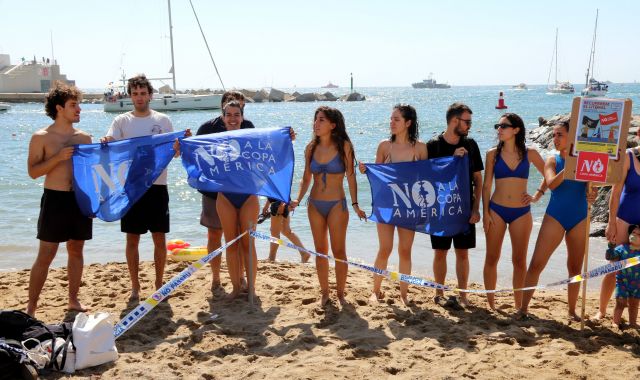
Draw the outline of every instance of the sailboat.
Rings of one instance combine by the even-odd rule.
[[[558,81],[558,30],[556,27],[556,35],[555,42],[554,51],[549,72],[548,79],[547,94],[567,94],[574,93],[575,91],[574,87],[569,81],[561,82]],[[552,70],[555,65],[555,77],[554,81],[555,85],[553,87],[549,86],[549,82]]]
[[[595,52],[597,29],[598,13],[598,9],[597,11],[593,37],[592,42],[588,68],[587,70],[585,87],[580,94],[583,96],[590,97],[603,96],[607,93],[608,89],[608,85],[593,78],[594,69],[595,63]]]
[[[201,110],[212,109],[219,109],[221,101],[222,95],[218,94],[208,95],[176,94],[176,81],[174,55],[171,12],[171,5],[170,0],[168,0],[169,25],[170,39],[171,60],[172,66],[170,71],[172,78],[155,78],[158,79],[172,79],[173,84],[172,93],[170,94],[154,96],[149,105],[151,109],[159,111]],[[105,94],[104,109],[105,112],[119,112],[130,111],[134,108],[132,100],[126,94],[126,77],[123,73],[121,80],[122,84],[111,85]]]

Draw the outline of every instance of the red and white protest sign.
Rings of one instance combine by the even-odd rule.
[[[576,180],[585,181],[599,182],[606,183],[607,172],[609,157],[607,153],[589,152],[579,152],[577,160],[575,178]]]
[[[617,112],[612,112],[614,113],[604,115],[602,114],[599,115],[600,123],[603,125],[608,125],[613,123],[618,122],[618,117]]]

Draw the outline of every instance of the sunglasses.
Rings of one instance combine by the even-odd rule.
[[[472,120],[470,119],[465,119],[458,117],[457,118],[457,119],[462,121],[466,123],[467,125],[471,126],[472,124]]]
[[[514,128],[513,125],[507,124],[495,124],[493,128],[497,130],[500,129]]]

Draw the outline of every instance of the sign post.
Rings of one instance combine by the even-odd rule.
[[[615,99],[575,97],[572,106],[569,135],[570,147],[565,166],[565,179],[588,182],[587,191],[591,191],[591,186],[603,186],[617,183],[622,177],[627,135],[631,119],[632,101],[628,99]],[[589,239],[591,204],[588,204],[586,238],[583,265],[583,273],[588,271]],[[581,331],[584,327],[587,282],[586,278],[582,285]]]

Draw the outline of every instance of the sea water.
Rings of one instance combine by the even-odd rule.
[[[476,86],[445,89],[381,88],[357,88],[367,98],[364,102],[255,103],[246,105],[245,116],[258,127],[292,126],[297,133],[294,149],[296,161],[291,198],[296,198],[303,167],[303,150],[311,136],[314,111],[320,105],[336,106],[344,114],[348,132],[354,144],[357,160],[373,163],[378,143],[389,136],[389,119],[394,103],[409,103],[417,109],[420,123],[420,138],[425,141],[442,132],[446,127],[445,114],[448,105],[456,101],[465,102],[473,111],[473,126],[469,133],[478,143],[483,155],[498,142],[493,126],[505,111],[494,109],[499,91],[504,91],[508,111],[520,114],[528,129],[538,127],[538,116],[549,118],[555,114],[570,112],[573,95],[546,95],[544,86],[533,86],[528,90],[520,91],[494,86]],[[37,253],[36,227],[44,179],[33,180],[28,175],[26,166],[29,140],[33,132],[51,123],[40,103],[15,104],[9,112],[0,113],[0,151],[4,157],[0,170],[0,271],[30,268]],[[206,229],[199,224],[201,195],[187,185],[185,172],[178,158],[169,165],[169,182],[171,230],[167,239],[183,239],[195,246],[206,245]],[[93,239],[85,243],[85,263],[124,262],[125,235],[121,233],[119,222],[108,223],[95,219],[93,229]],[[375,223],[359,221],[349,206],[350,216],[347,241],[347,253],[350,259],[368,263],[374,262],[378,247]],[[103,112],[101,104],[83,104],[80,122],[75,126],[92,134],[94,143],[105,134],[116,114]],[[428,236],[417,233],[413,248],[413,274],[432,278],[433,253]],[[218,111],[184,111],[168,113],[176,130],[191,129],[194,133],[202,123],[218,115]],[[470,281],[482,283],[482,271],[485,254],[485,241],[481,222],[476,226],[477,248],[470,251]],[[566,250],[564,242],[553,255],[541,277],[541,284],[566,278]],[[291,215],[291,226],[307,247],[313,249],[313,241],[308,223],[306,201]],[[635,115],[640,113],[640,84],[611,84],[609,97],[633,99]],[[507,233],[498,269],[500,286],[510,286],[512,273],[510,240]],[[534,227],[529,245],[528,262],[532,255],[539,228],[549,197],[548,193],[533,207]],[[589,268],[605,264],[604,253],[606,242],[601,238],[590,238]],[[370,212],[371,199],[367,176],[357,173],[358,200],[362,209]],[[141,238],[140,255],[142,260],[153,260],[151,237],[147,234]],[[299,260],[298,252],[282,247],[278,251],[278,260]],[[542,177],[532,165],[528,190],[533,194]],[[268,257],[269,243],[257,240],[256,244],[259,259]],[[448,280],[455,280],[455,256],[451,250],[448,261]],[[66,250],[63,243],[53,265],[66,266]],[[397,269],[397,253],[390,258],[390,269]],[[259,230],[269,233],[269,221],[259,226]],[[348,89],[333,89],[333,94],[340,95],[347,93]],[[303,93],[323,89],[287,89]],[[344,181],[348,204],[352,203]],[[552,152],[541,152],[545,157]],[[598,283],[592,280],[590,288]]]

